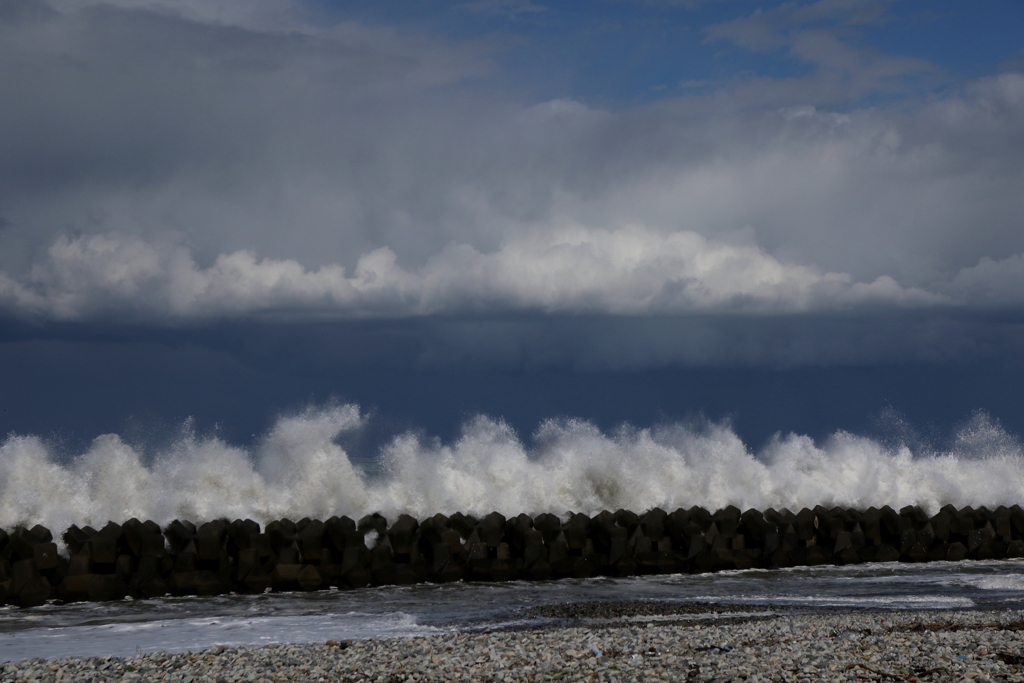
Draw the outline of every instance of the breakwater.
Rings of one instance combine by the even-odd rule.
[[[404,514],[391,521],[376,513],[354,520],[347,517],[273,521],[263,527],[253,520],[215,520],[198,525],[177,519],[163,528],[151,521],[110,522],[98,530],[72,525],[57,538],[43,525],[0,531],[0,602],[30,607],[54,598],[66,601],[99,601],[135,597],[311,590],[425,582],[537,580],[725,570],[896,561],[913,562],[1024,557],[1024,508],[956,508],[947,504],[931,517],[918,507],[853,509],[816,507],[799,510],[741,510],[731,506],[712,512],[698,506],[669,513],[657,508],[638,514],[624,510],[602,513],[506,517],[496,512],[478,518],[460,513],[417,519]]]

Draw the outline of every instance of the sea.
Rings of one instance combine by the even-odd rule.
[[[996,507],[1024,502],[1024,452],[1018,439],[981,412],[937,442],[910,433],[882,438],[839,431],[822,441],[798,434],[781,435],[754,451],[725,423],[696,422],[603,431],[583,420],[548,420],[526,442],[504,422],[481,415],[467,421],[459,438],[446,443],[415,432],[398,434],[370,458],[350,456],[343,445],[366,424],[357,405],[332,405],[285,416],[252,445],[240,446],[183,427],[180,435],[153,446],[111,434],[99,435],[78,452],[38,435],[8,435],[0,445],[0,527],[42,524],[55,531],[72,524],[97,526],[134,517],[158,521],[251,518],[263,524],[274,519],[381,513],[390,519],[405,512],[421,519],[439,512],[527,514],[690,508],[765,508],[919,506],[931,514],[946,504]],[[0,608],[0,660],[118,655],[203,648],[350,639],[421,636],[451,632],[551,626],[563,623],[529,609],[557,603],[614,600],[692,601],[818,612],[825,618],[840,609],[1021,609],[1024,604],[1024,561],[1000,561],[912,564],[897,563],[539,582],[467,583],[210,597],[183,597]],[[684,618],[715,619],[714,613]]]

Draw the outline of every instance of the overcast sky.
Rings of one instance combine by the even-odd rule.
[[[776,431],[861,428],[890,407],[921,421],[964,419],[977,408],[1022,431],[1024,415],[1013,389],[1020,382],[1024,332],[1024,1],[827,0],[759,3],[742,0],[402,0],[337,2],[333,0],[0,0],[0,364],[3,431],[94,434],[137,420],[172,424],[187,416],[246,439],[277,412],[336,398],[379,409],[382,422],[445,434],[477,410],[504,417],[527,435],[545,415],[578,414],[603,424],[655,422],[700,413],[748,424],[752,440]],[[777,400],[800,407],[789,413],[764,406]]]

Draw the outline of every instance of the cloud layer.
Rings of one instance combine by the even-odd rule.
[[[0,303],[9,313],[44,319],[75,320],[115,316],[139,320],[181,320],[266,314],[309,317],[394,317],[460,313],[520,311],[550,313],[631,315],[697,313],[792,313],[876,305],[925,306],[948,304],[948,297],[913,288],[904,288],[887,276],[863,284],[842,273],[825,273],[801,265],[786,265],[755,246],[715,243],[693,232],[663,233],[636,226],[613,231],[578,228],[520,237],[484,254],[465,244],[449,246],[414,273],[400,267],[392,250],[383,247],[361,256],[351,273],[337,263],[310,270],[294,260],[259,258],[249,250],[220,255],[209,268],[200,267],[188,249],[177,245],[149,243],[132,236],[106,235],[59,239],[23,282],[0,272]]]
[[[862,283],[848,275],[780,261],[755,245],[712,241],[692,231],[665,232],[632,225],[617,230],[574,228],[516,236],[488,253],[463,243],[449,246],[415,270],[403,268],[391,248],[382,247],[362,255],[350,271],[337,263],[310,270],[294,259],[262,258],[249,249],[220,255],[207,268],[199,265],[194,254],[181,244],[148,242],[137,236],[112,234],[59,238],[22,279],[0,271],[0,310],[9,316],[31,320],[78,321],[119,318],[126,322],[177,323],[221,318],[338,319],[508,313],[627,315],[744,314],[772,315],[884,309],[1014,309],[1024,304],[1024,259],[1020,254],[998,260],[986,258],[929,289],[903,286],[887,275]]]
[[[808,74],[790,78],[742,75],[696,94],[630,107],[601,107],[571,98],[535,102],[499,64],[509,45],[497,40],[450,40],[412,29],[322,20],[310,5],[280,0],[246,3],[99,2],[18,0],[0,20],[0,306],[6,315],[41,320],[183,321],[221,317],[394,317],[486,313],[649,315],[716,314],[784,315],[872,309],[1018,308],[1022,298],[1024,239],[1024,74],[1008,71],[957,84],[924,61],[886,54],[848,38],[859,25],[885,19],[885,4],[794,3],[704,29],[707,45],[729,43],[756,53],[782,52],[813,67]],[[938,80],[927,96],[906,84],[923,73]]]

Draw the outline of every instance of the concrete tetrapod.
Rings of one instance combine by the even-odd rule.
[[[930,517],[918,507],[853,509],[816,507],[799,510],[741,510],[732,506],[713,511],[697,507],[672,511],[602,511],[593,516],[580,513],[505,516],[495,511],[480,518],[465,513],[438,514],[420,521],[405,514],[391,522],[377,513],[354,520],[340,515],[324,521],[276,519],[264,527],[252,520],[173,521],[162,528],[152,521],[108,522],[100,528],[70,526],[56,542],[51,531],[39,525],[0,531],[0,602],[29,608],[50,600],[97,601],[136,597],[312,590],[426,582],[535,580],[777,567],[874,562],[1024,558],[1024,511],[1021,507],[957,508],[947,505]]]

